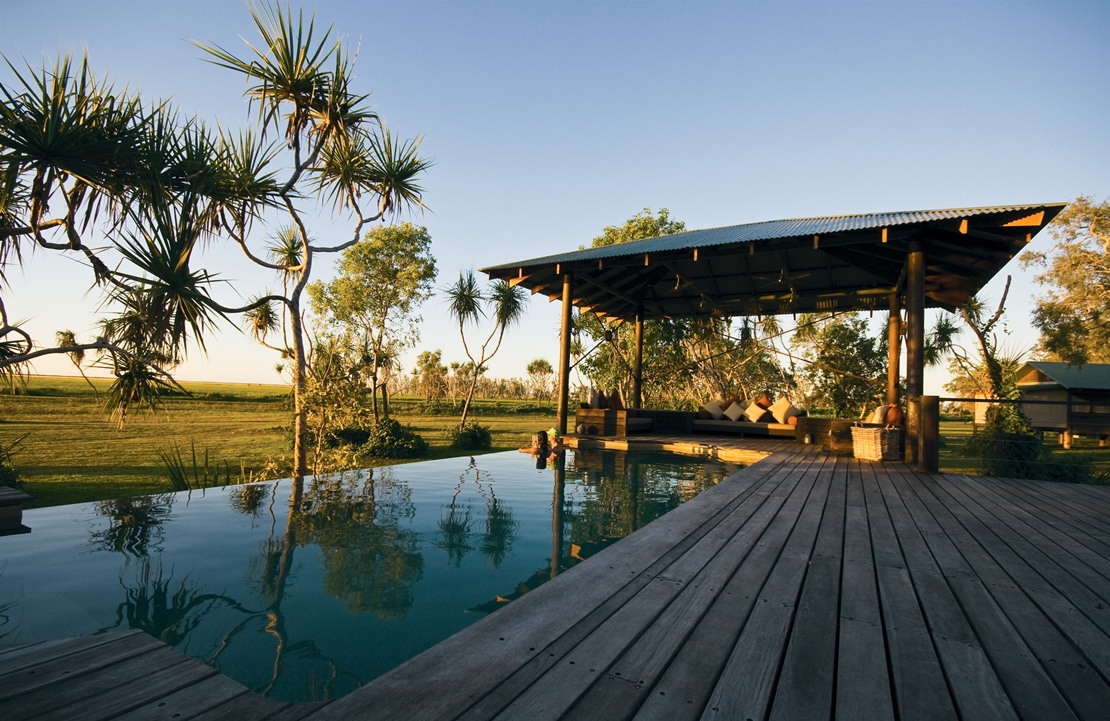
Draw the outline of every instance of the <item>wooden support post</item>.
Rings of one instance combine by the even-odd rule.
[[[935,396],[924,395],[920,397],[919,410],[920,427],[918,443],[917,471],[936,473],[939,468],[939,398]]]
[[[559,384],[556,427],[563,436],[567,433],[567,425],[569,397],[570,350],[572,330],[572,310],[571,275],[566,273],[563,277],[562,308],[562,317],[560,343],[559,368]]]
[[[633,396],[631,400],[631,408],[638,410],[642,408],[642,372],[644,319],[643,310],[637,312],[635,320],[635,347],[633,367]]]
[[[899,380],[901,351],[901,303],[899,293],[895,291],[889,295],[888,350],[887,404],[897,405],[900,401]]]
[[[920,400],[924,389],[924,370],[925,254],[918,242],[913,240],[910,244],[907,260],[906,312],[906,356],[907,360],[906,379],[907,402],[905,459],[908,464],[916,464],[918,460],[918,440],[921,430]]]

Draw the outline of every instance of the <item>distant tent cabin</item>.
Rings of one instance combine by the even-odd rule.
[[[1071,366],[1062,362],[1031,361],[1018,369],[1018,386],[1022,393],[1022,408],[1036,430],[1059,433],[1061,445],[1067,449],[1071,447],[1073,438],[1078,436],[1099,438],[1100,446],[1106,446],[1110,437],[1110,364],[1090,364],[1082,366]],[[985,420],[986,409],[992,404],[987,402],[975,402],[975,423],[981,425]]]
[[[906,338],[906,460],[925,470],[935,470],[935,448],[922,449],[922,403],[928,403],[927,414],[934,414],[935,397],[923,397],[925,309],[937,307],[955,311],[983,287],[1067,205],[1062,203],[880,213],[771,221],[700,230],[502,264],[480,269],[486,274],[562,302],[557,428],[567,430],[572,309],[635,323],[641,339],[644,319],[666,317],[791,315],[806,312],[891,310],[891,338]],[[902,343],[890,343],[887,402],[899,403],[899,370]],[[642,345],[633,356],[633,393],[627,405],[639,410],[642,397]],[[925,422],[935,439],[935,418],[931,415]],[[904,335],[900,319],[905,310]]]

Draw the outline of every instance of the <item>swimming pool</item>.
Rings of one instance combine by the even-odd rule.
[[[25,511],[24,521],[32,533],[0,538],[0,645],[139,628],[268,697],[288,701],[326,700],[346,694],[729,476],[740,466],[662,454],[568,451],[565,468],[536,468],[531,457],[513,452],[375,468],[322,479],[307,479],[300,489],[290,480]]]

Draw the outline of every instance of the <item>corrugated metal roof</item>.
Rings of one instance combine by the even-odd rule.
[[[1089,364],[1082,366],[1071,366],[1063,362],[1032,361],[1027,363],[1018,376],[1023,375],[1026,368],[1033,368],[1051,379],[1064,388],[1071,390],[1110,390],[1110,364]]]
[[[892,294],[902,293],[907,259],[914,247],[924,251],[928,265],[925,301],[928,307],[957,308],[968,300],[1065,207],[1065,203],[945,209],[781,220],[689,231],[672,235],[551,255],[481,269],[484,273],[556,299],[562,296],[565,278],[571,280],[573,305],[607,317],[679,317],[721,315],[776,315],[818,311],[885,309]]]
[[[975,217],[985,215],[1040,210],[1045,204],[1037,204],[892,212],[777,220],[689,231],[653,238],[545,256],[482,268],[482,272],[488,273],[502,269],[620,257],[742,243],[848,232]]]

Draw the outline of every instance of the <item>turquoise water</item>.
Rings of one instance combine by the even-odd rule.
[[[537,468],[529,456],[513,452],[377,468],[324,479],[307,479],[299,490],[290,480],[25,511],[29,534],[0,537],[0,645],[139,628],[271,698],[292,702],[340,697],[431,646],[727,477],[739,467],[672,456],[568,451],[565,468]]]

